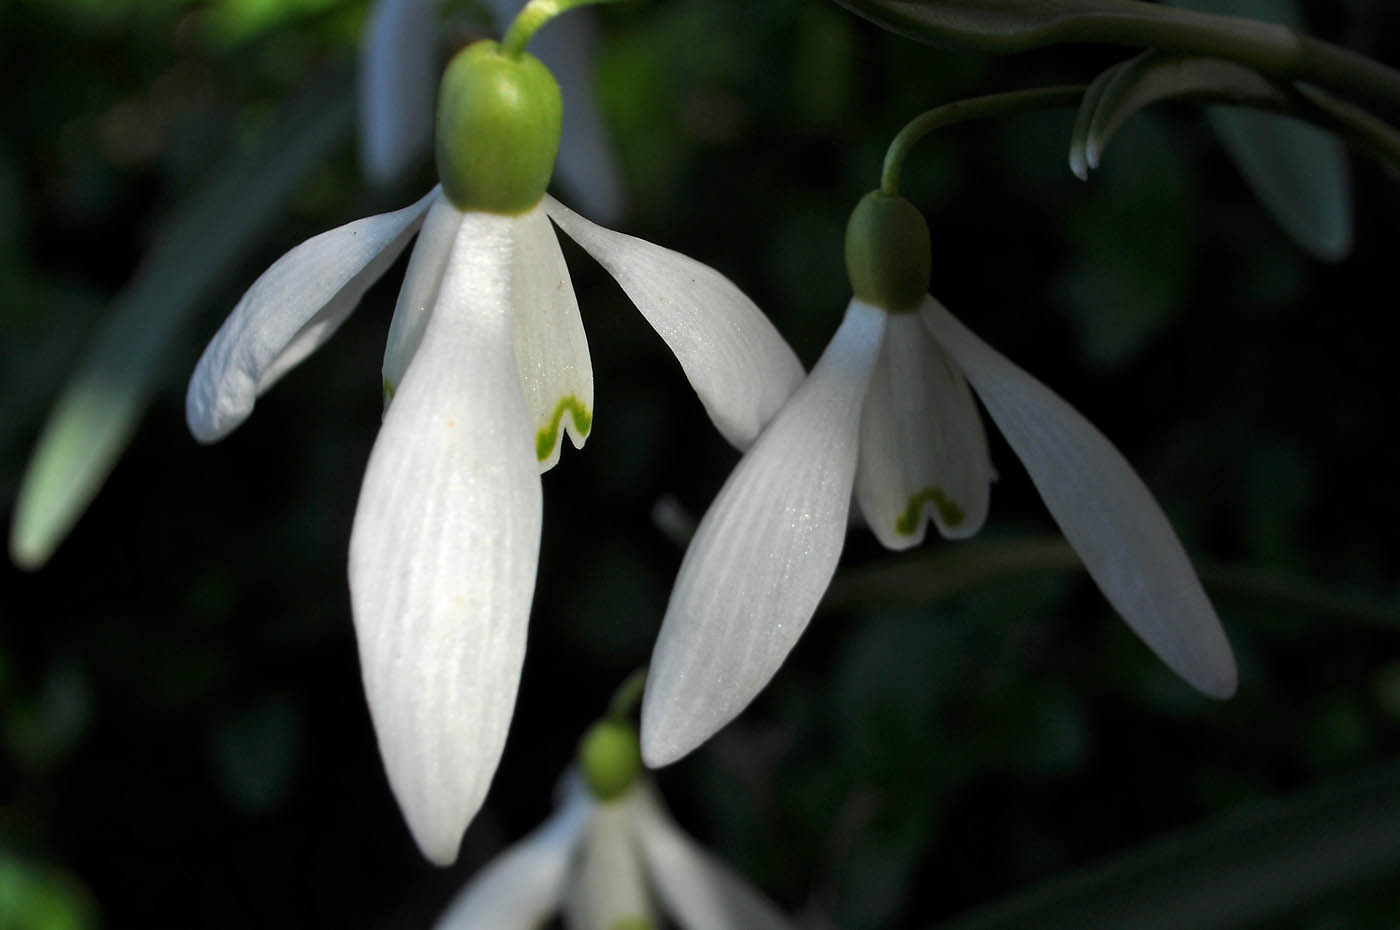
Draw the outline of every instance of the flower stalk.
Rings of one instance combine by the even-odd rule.
[[[520,11],[509,27],[501,43],[502,51],[509,57],[518,59],[537,31],[554,18],[577,7],[613,2],[618,0],[530,0]]]

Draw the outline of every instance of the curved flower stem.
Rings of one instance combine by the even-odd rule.
[[[907,123],[894,138],[887,150],[882,172],[881,191],[892,196],[898,193],[904,160],[913,146],[926,135],[936,130],[963,122],[1046,108],[1076,106],[1087,89],[1086,85],[1063,85],[989,95],[957,101],[928,110]]]
[[[640,702],[643,695],[647,678],[648,668],[644,666],[635,671],[617,688],[609,702],[606,717],[612,719],[625,719],[633,714]]]
[[[504,53],[513,58],[518,58],[536,32],[545,24],[559,15],[577,7],[618,1],[616,0],[529,0],[510,25],[501,43]]]
[[[1400,71],[1354,52],[1285,26],[1236,17],[1202,13],[1139,0],[1062,0],[1054,5],[998,0],[835,0],[839,4],[893,32],[923,42],[1002,53],[1014,53],[1057,44],[1074,43],[1115,44],[1230,60],[1272,78],[1316,84],[1340,95],[1359,98],[1400,113]]]

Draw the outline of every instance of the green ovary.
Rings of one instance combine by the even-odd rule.
[[[895,523],[896,532],[902,535],[911,536],[917,532],[921,521],[923,508],[926,503],[933,503],[947,526],[956,527],[966,519],[966,512],[939,487],[931,487],[920,491],[911,497],[905,511]]]
[[[564,415],[568,413],[582,438],[586,438],[591,430],[591,414],[580,400],[575,395],[567,395],[559,401],[553,413],[548,426],[540,430],[537,434],[536,448],[538,460],[543,461],[549,458],[559,440],[559,435]]]

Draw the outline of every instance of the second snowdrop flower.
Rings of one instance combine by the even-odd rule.
[[[878,540],[895,550],[921,542],[929,520],[948,538],[976,534],[986,516],[992,469],[973,390],[1026,468],[1050,512],[1106,597],[1148,646],[1189,683],[1213,697],[1228,697],[1237,687],[1234,660],[1215,613],[1161,509],[1134,470],[1106,438],[1067,403],[978,338],[927,293],[930,268],[929,230],[916,208],[899,196],[875,191],[860,202],[847,229],[847,263],[855,293],[841,325],[813,371],[733,472],[697,529],[680,569],[651,663],[642,717],[643,754],[651,766],[669,763],[693,749],[740,712],[773,676],[809,622],[833,575],[845,538],[852,493]]]
[[[551,220],[605,266],[673,351],[712,419],[730,442],[747,447],[802,377],[801,364],[756,307],[720,274],[682,255],[594,225],[545,195],[560,137],[559,88],[514,29],[503,44],[480,42],[463,51],[447,69],[440,98],[437,156],[442,186],[405,210],[365,219],[315,237],[284,256],[253,285],[210,344],[191,381],[186,405],[190,429],[203,442],[221,439],[250,413],[257,396],[329,337],[421,226],[390,329],[383,370],[386,413],[365,474],[350,543],[349,582],[365,690],[391,787],[425,856],[441,864],[454,860],[462,833],[484,799],[504,746],[520,676],[541,534],[541,472],[557,462],[564,432],[581,448],[594,419],[592,369],[578,307]]]

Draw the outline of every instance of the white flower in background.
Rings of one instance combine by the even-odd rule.
[[[377,0],[368,17],[359,70],[360,138],[361,162],[367,178],[380,185],[400,178],[428,153],[432,138],[434,95],[439,74],[437,19],[444,0]],[[532,51],[559,80],[564,100],[563,126],[556,174],[578,208],[601,222],[614,222],[622,213],[623,197],[615,159],[594,95],[595,22],[590,10],[582,10],[562,19],[532,42]],[[522,6],[521,0],[483,0],[499,24],[508,23]]]
[[[718,272],[678,253],[595,225],[543,194],[558,137],[558,88],[531,56],[512,58],[493,42],[480,42],[459,55],[445,75],[440,131],[457,140],[457,123],[479,118],[520,131],[502,152],[483,152],[480,134],[459,146],[438,144],[443,184],[410,208],[354,222],[310,239],[278,260],[246,293],[206,350],[190,382],[186,415],[195,438],[210,443],[229,433],[252,411],[256,397],[332,334],[421,226],[390,328],[383,372],[387,410],[365,474],[350,541],[349,582],[364,684],[391,787],[425,856],[440,864],[454,860],[463,830],[481,805],[502,751],[517,692],[536,573],[541,521],[541,473],[557,461],[564,431],[581,448],[594,417],[592,369],[576,299],[551,220],[605,266],[673,351],[711,418],[729,441],[747,447],[803,377],[796,356],[754,304]]]
[[[647,930],[661,926],[655,917],[656,905],[684,930],[790,930],[791,924],[772,903],[682,833],[665,810],[650,783],[639,779],[622,795],[610,801],[597,800],[578,776],[569,779],[566,800],[548,821],[485,867],[460,893],[434,927],[438,930],[534,930],[545,925],[552,913],[562,911],[564,925],[572,930]]]
[[[856,208],[846,244],[855,295],[839,328],[814,370],[734,470],[699,526],[683,560],[652,658],[642,716],[642,747],[648,765],[668,764],[696,747],[740,712],[773,676],[809,622],[833,575],[845,538],[852,493],[877,538],[890,549],[902,549],[922,541],[928,519],[947,537],[967,537],[982,527],[993,471],[969,383],[1027,470],[1056,522],[1105,596],[1139,636],[1177,673],[1209,696],[1227,698],[1237,687],[1234,660],[1218,619],[1165,515],[1132,467],[1104,436],[1067,403],[978,338],[927,294],[929,239],[922,217],[907,201],[875,193]]]

